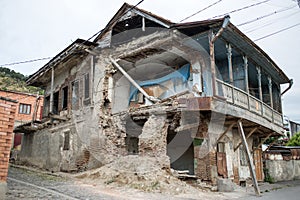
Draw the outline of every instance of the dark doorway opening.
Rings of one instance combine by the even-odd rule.
[[[191,136],[191,132],[187,130],[186,131],[176,132],[172,130],[168,130],[167,141],[168,145],[167,146],[167,154],[170,158],[171,164],[171,168],[175,170],[187,170],[189,171],[188,175],[194,175],[194,150],[193,139]]]

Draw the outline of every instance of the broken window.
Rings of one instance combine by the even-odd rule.
[[[59,108],[58,106],[59,102],[59,92],[55,92],[53,95],[53,114],[58,114]]]
[[[89,84],[90,86],[89,81],[89,73],[88,73],[84,75],[84,98],[86,99],[90,97],[90,93],[89,86],[90,88]]]
[[[67,86],[63,88],[62,91],[62,109],[67,109],[68,101],[68,86]]]
[[[19,113],[22,114],[28,114],[28,116],[31,112],[31,105],[29,104],[24,104],[20,103],[19,108]]]
[[[66,132],[64,132],[64,141],[63,150],[69,150],[70,148],[70,132],[68,131]]]
[[[79,81],[74,81],[72,84],[72,109],[78,109],[79,107]]]

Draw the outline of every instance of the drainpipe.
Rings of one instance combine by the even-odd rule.
[[[230,20],[230,16],[228,15],[224,17],[224,20],[222,26],[219,30],[216,35],[212,37],[211,43],[214,43],[216,40],[223,32],[228,25],[230,21],[228,20]]]
[[[289,81],[289,85],[287,89],[284,90],[281,94],[281,96],[284,94],[292,87],[293,83],[293,79],[290,79]]]
[[[147,99],[153,102],[156,102],[161,101],[155,97],[151,96],[148,95],[144,89],[139,86],[137,82],[133,79],[132,78],[117,62],[116,60],[112,59],[112,57],[110,57],[110,59],[114,66],[126,77],[129,81],[130,82],[144,95]]]
[[[228,15],[224,17],[224,20],[222,26],[217,33],[217,34],[214,35],[213,32],[211,32],[209,45],[210,49],[210,53],[211,67],[212,80],[213,96],[217,95],[216,94],[216,77],[215,62],[214,45],[214,43],[217,39],[223,32],[228,25],[229,24],[230,16]]]

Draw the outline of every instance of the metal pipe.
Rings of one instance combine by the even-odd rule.
[[[293,83],[293,79],[290,79],[289,81],[289,85],[287,89],[284,90],[281,94],[281,96],[284,94],[292,87]]]
[[[111,56],[109,57],[114,66],[126,77],[129,81],[130,82],[143,94],[146,98],[153,102],[156,102],[161,101],[155,97],[151,96],[148,95],[144,89],[143,91],[143,88],[139,86],[139,84],[133,79],[132,78],[117,62],[118,61],[114,60]]]
[[[211,43],[214,43],[216,40],[223,32],[229,23],[230,17],[229,15],[228,15],[224,17],[224,20],[222,26],[214,37],[212,38]]]
[[[225,17],[222,26],[219,30],[215,36],[213,33],[213,31],[211,31],[209,45],[210,50],[210,54],[211,70],[212,80],[213,96],[217,95],[216,94],[216,81],[215,58],[214,47],[214,43],[217,39],[223,32],[229,23],[230,16],[228,15],[226,16]]]

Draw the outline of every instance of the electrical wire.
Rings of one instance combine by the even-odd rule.
[[[246,6],[245,6],[241,8],[236,9],[226,13],[225,14],[217,15],[211,18],[211,19],[218,18],[228,15],[233,13],[238,12],[242,10],[244,10],[252,7],[257,6],[264,3],[271,1],[269,0],[264,0],[264,1],[253,4]]]
[[[279,19],[276,19],[276,21],[274,20],[267,22],[269,23],[262,24],[259,26],[252,27],[244,30],[246,34],[247,33],[250,33],[258,30],[269,26],[275,24],[276,22],[280,22]],[[297,14],[300,14],[300,12],[298,11],[294,12],[294,13],[281,17],[286,20],[288,18]]]
[[[241,26],[249,24],[265,18],[273,15],[276,14],[292,9],[296,7],[294,4],[293,6],[286,8],[281,9],[265,15],[259,17],[248,21],[242,23],[237,25],[237,26]]]
[[[213,18],[215,18],[226,15],[232,13],[240,11],[251,7],[259,5],[267,2],[271,0],[266,0],[261,2],[260,2],[243,7],[229,12],[221,15],[214,16]],[[50,59],[53,57],[48,57],[46,58],[42,58],[24,61],[18,62],[8,63],[0,65],[1,67],[4,66],[8,66],[20,64],[29,63],[38,61],[43,60]],[[271,15],[277,14],[277,13],[285,11],[292,8],[288,7],[288,8],[277,11],[274,12],[257,18],[238,25],[239,26],[246,25],[244,24],[249,24],[256,21]],[[193,16],[214,5],[222,1],[220,0],[216,2],[205,8],[182,20],[182,21],[187,19],[192,16]],[[281,32],[286,30],[284,29],[279,31],[278,31],[265,36],[261,38],[259,38],[253,41],[257,41],[271,36]],[[83,45],[98,34],[102,32],[104,30],[102,29],[80,44],[78,45]],[[145,0],[142,0],[137,3],[137,4],[126,11],[126,13],[130,11],[136,7],[144,1]],[[300,24],[297,24],[287,28],[288,29],[292,28],[299,25]],[[119,18],[115,20],[118,20],[122,17],[119,17]]]
[[[21,64],[30,63],[38,61],[47,60],[54,58],[52,57],[44,57],[46,58],[41,58],[35,59],[24,61],[15,62],[11,63],[1,64],[0,67],[8,66]]]
[[[258,41],[269,37],[277,34],[290,29],[292,28],[300,25],[300,23],[296,23],[298,24],[295,24],[286,28],[280,30],[272,33],[270,34],[268,34],[262,37],[258,38],[252,41]]]
[[[49,60],[53,58],[54,57],[44,57],[46,58],[31,59],[33,60],[22,61],[9,63],[1,64],[0,67],[16,65],[21,64],[36,62],[36,61]],[[97,32],[90,37],[86,40],[79,44],[77,45],[81,46],[85,44],[91,40],[93,38],[102,32],[105,29],[101,29],[101,30]],[[142,3],[142,2],[146,0],[142,0],[140,1],[135,5],[128,9],[125,13],[125,14],[132,10]],[[116,19],[116,21],[120,19],[123,16],[120,16],[120,17]]]
[[[204,8],[189,16],[179,21],[182,22],[200,13],[200,12],[204,12],[202,11],[206,10],[211,7],[221,2],[223,0],[218,0],[220,1],[215,2],[212,4],[211,4],[208,6]]]

